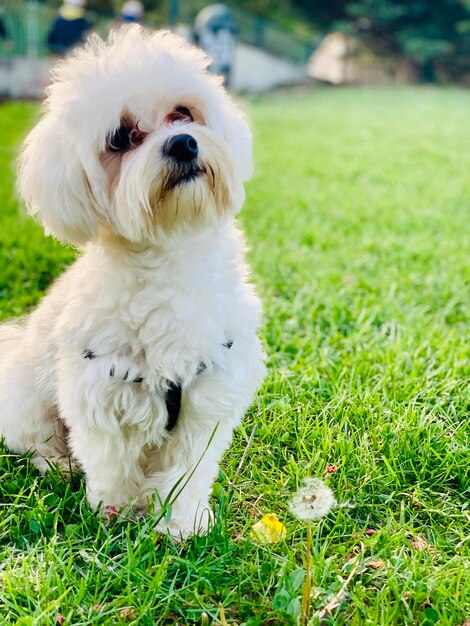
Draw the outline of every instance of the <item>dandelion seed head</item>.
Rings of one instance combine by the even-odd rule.
[[[322,480],[315,478],[309,478],[304,480],[303,484],[289,501],[288,504],[291,513],[300,520],[317,520],[327,515],[330,511],[337,503],[332,491]]]

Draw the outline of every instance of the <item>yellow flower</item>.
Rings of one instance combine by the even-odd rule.
[[[285,527],[275,514],[270,513],[264,515],[261,519],[253,525],[250,535],[253,540],[265,543],[275,543],[284,538],[287,532]]]

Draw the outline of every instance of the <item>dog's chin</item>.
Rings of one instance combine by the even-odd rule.
[[[195,165],[193,166],[188,166],[175,168],[169,171],[163,183],[161,193],[162,197],[183,186],[189,185],[201,177],[206,175],[206,166]]]
[[[238,204],[243,198],[242,190],[236,186],[230,161],[221,163],[207,160],[190,163],[165,163],[156,171],[147,159],[141,168],[127,169],[117,185],[113,201],[110,224],[112,231],[131,242],[155,241],[172,233],[215,226],[227,216],[235,213]]]
[[[157,234],[162,231],[167,234],[175,229],[179,230],[184,227],[199,228],[216,223],[227,210],[229,202],[229,190],[225,189],[224,182],[220,180],[224,188],[220,189],[218,185],[214,185],[214,169],[208,164],[198,164],[191,167],[187,166],[169,171],[159,180],[159,184],[150,195],[149,200],[154,230]]]

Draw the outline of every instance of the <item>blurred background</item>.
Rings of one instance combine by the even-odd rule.
[[[303,476],[324,476],[341,503],[334,515],[315,526],[312,606],[318,616],[337,599],[339,606],[322,622],[342,626],[361,623],[412,626],[469,626],[470,606],[469,500],[470,226],[470,89],[470,0],[247,0],[213,6],[198,0],[67,0],[0,0],[0,173],[0,320],[21,316],[35,306],[58,275],[76,259],[77,251],[45,236],[40,225],[28,217],[15,192],[15,162],[21,142],[38,117],[41,99],[52,64],[93,30],[103,35],[122,22],[142,22],[149,28],[168,27],[204,47],[212,57],[212,71],[222,74],[249,116],[254,137],[255,169],[239,219],[249,244],[249,260],[264,309],[261,337],[267,353],[268,377],[224,461],[212,495],[219,522],[213,536],[203,537],[183,551],[155,535],[151,520],[103,526],[86,508],[83,483],[68,484],[56,471],[41,477],[0,447],[0,623],[21,625],[68,624],[123,624],[122,611],[135,610],[138,624],[216,624],[223,605],[230,625],[298,624],[300,588],[305,560],[305,528],[290,516],[285,503]],[[249,540],[255,518],[267,512],[277,513],[289,531],[287,540],[261,547]]]
[[[51,65],[94,30],[104,37],[110,29],[124,22],[140,22],[151,28],[169,27],[190,41],[201,45],[213,59],[212,71],[223,74],[230,88],[240,92],[260,92],[279,87],[320,81],[334,85],[416,83],[420,82],[470,85],[470,0],[246,0],[210,5],[202,0],[107,0],[54,0],[3,0],[0,4],[0,96],[4,98],[42,98]]]

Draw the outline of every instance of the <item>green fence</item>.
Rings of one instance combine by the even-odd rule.
[[[301,63],[305,63],[311,54],[313,49],[313,43],[294,35],[288,30],[282,27],[272,20],[265,18],[264,16],[251,13],[234,8],[232,9],[239,27],[240,40],[245,43],[256,46],[281,57],[286,58]]]
[[[5,25],[7,33],[7,39],[0,48],[0,56],[23,56],[37,58],[47,54],[46,41],[48,31],[56,10],[47,5],[32,1],[27,3],[20,0],[4,0],[1,5],[2,9],[0,14]]]

